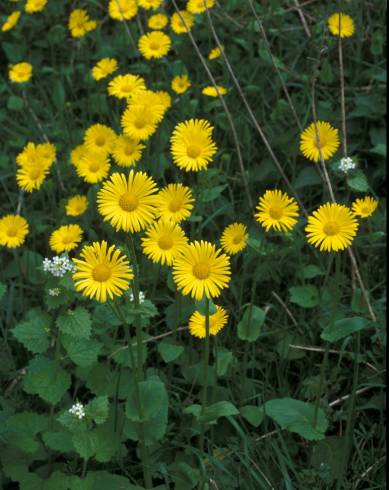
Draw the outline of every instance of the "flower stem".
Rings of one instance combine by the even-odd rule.
[[[207,402],[207,394],[209,371],[210,342],[210,329],[209,300],[210,299],[206,298],[206,307],[205,330],[206,335],[205,339],[204,362],[204,378],[202,398],[202,403],[200,415],[202,417],[205,413]],[[204,440],[205,424],[201,422],[200,452],[204,447]]]

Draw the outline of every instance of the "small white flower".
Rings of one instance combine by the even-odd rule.
[[[76,269],[74,265],[70,259],[65,255],[60,256],[55,256],[51,259],[47,258],[44,259],[42,265],[44,272],[49,273],[56,277],[62,277],[69,271],[74,273]]]
[[[139,303],[143,303],[145,301],[146,297],[144,292],[140,291],[139,294]],[[130,293],[130,301],[134,302],[134,297],[133,293]]]
[[[350,157],[345,157],[341,159],[339,165],[339,170],[346,174],[351,170],[355,169],[357,165],[355,161]]]
[[[51,296],[59,296],[60,292],[60,289],[58,288],[48,289],[48,294]]]
[[[69,410],[69,414],[70,413],[75,416],[80,420],[85,417],[85,412],[83,404],[79,402],[78,402],[72,406]]]

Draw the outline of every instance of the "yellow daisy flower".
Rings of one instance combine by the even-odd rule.
[[[150,110],[154,115],[155,122],[157,123],[161,122],[163,118],[166,111],[170,108],[172,103],[170,95],[164,91],[160,91],[156,92],[149,90],[144,90],[146,91],[136,93],[134,95],[129,103],[129,107],[140,106],[144,108],[144,110]]]
[[[338,132],[338,129],[332,127],[328,122],[318,121],[317,124],[318,139],[316,133],[315,124],[313,123],[300,134],[300,150],[305,157],[316,162],[320,161],[320,155],[318,143],[319,138],[321,152],[322,154],[323,160],[327,160],[333,156],[338,149],[340,144]]]
[[[187,246],[183,252],[176,258],[173,264],[173,278],[179,290],[185,295],[189,295],[199,301],[205,296],[208,298],[218,297],[223,289],[229,285],[231,272],[230,267],[230,257],[224,254],[211,243],[202,240],[200,241],[195,241]]]
[[[109,160],[107,156],[103,154],[94,152],[87,152],[80,160],[78,164],[75,166],[77,174],[85,181],[90,184],[94,184],[99,182],[106,178],[110,170],[111,165]]]
[[[218,97],[219,95],[225,95],[229,92],[228,91],[225,87],[221,86],[217,86],[218,90],[218,92],[214,86],[208,86],[204,88],[203,87],[202,94],[211,97]]]
[[[121,122],[124,133],[132,139],[146,141],[156,132],[158,122],[159,122],[161,114],[157,114],[152,110],[142,105],[136,105],[130,104],[122,115]]]
[[[267,190],[264,195],[260,197],[256,210],[255,218],[264,227],[267,233],[272,228],[276,230],[286,232],[292,229],[296,224],[299,210],[298,205],[294,198],[290,197],[285,193],[279,190]]]
[[[16,173],[16,178],[18,186],[22,189],[28,192],[32,192],[40,188],[43,182],[49,171],[49,167],[41,163],[31,162],[32,163],[27,163],[19,167]]]
[[[23,83],[29,81],[32,76],[33,68],[31,64],[27,62],[21,62],[14,65],[9,65],[9,78],[12,82],[17,83]]]
[[[216,336],[226,325],[228,321],[228,315],[226,311],[220,306],[216,306],[216,313],[209,315],[209,336]],[[192,336],[202,339],[206,338],[206,316],[197,311],[195,311],[191,316],[189,320],[189,331]]]
[[[163,1],[164,0],[138,0],[139,6],[147,10],[153,9],[155,10],[159,8],[162,5]]]
[[[92,77],[97,81],[105,78],[111,74],[118,69],[118,64],[116,59],[110,58],[104,58],[99,60],[92,69]]]
[[[108,10],[109,15],[112,19],[120,21],[129,20],[136,16],[138,9],[137,0],[110,0]]]
[[[68,23],[68,27],[73,38],[78,38],[82,37],[90,31],[94,30],[97,26],[97,22],[89,18],[88,12],[84,9],[74,9],[70,14]]]
[[[156,211],[155,207],[157,187],[153,179],[143,172],[135,172],[131,170],[127,178],[124,174],[114,173],[103,185],[97,196],[98,210],[103,217],[104,221],[109,221],[112,226],[118,231],[122,230],[126,232],[130,231],[131,233],[138,232],[146,227],[155,219]]]
[[[194,14],[199,14],[205,12],[207,8],[210,9],[214,7],[215,5],[215,0],[206,0],[204,3],[204,0],[188,0],[187,6],[186,7],[188,11]]]
[[[190,12],[186,11],[180,11],[181,17],[176,11],[171,17],[171,27],[173,31],[177,34],[186,34],[192,27],[194,23],[194,17]]]
[[[148,20],[147,24],[150,29],[157,30],[161,30],[165,28],[167,26],[168,22],[168,18],[166,15],[162,14],[153,14]]]
[[[208,55],[208,59],[211,61],[217,59],[221,57],[222,53],[221,49],[218,47],[216,47],[212,49]]]
[[[119,75],[114,78],[109,82],[108,89],[108,94],[117,98],[122,99],[128,99],[133,96],[137,93],[141,91],[143,92],[146,88],[145,82],[143,78],[137,75],[126,74],[124,75]]]
[[[145,146],[137,140],[135,140],[125,135],[122,135],[117,137],[115,144],[112,151],[112,156],[117,164],[122,167],[129,167],[133,165],[139,161],[142,156],[142,152]]]
[[[63,252],[67,252],[72,250],[78,246],[82,239],[83,235],[83,231],[79,225],[75,224],[65,225],[53,231],[50,237],[49,244],[52,250],[59,254]]]
[[[85,145],[86,144],[80,144],[73,149],[70,154],[70,160],[72,165],[76,167],[80,164],[83,158],[87,155],[88,151],[88,150]]]
[[[206,169],[217,151],[217,147],[212,138],[213,128],[208,121],[201,119],[191,119],[177,125],[174,130],[171,139],[171,150],[174,162],[178,167],[186,171],[198,171]]]
[[[368,218],[374,213],[378,206],[378,201],[370,196],[366,196],[366,197],[362,199],[358,198],[352,204],[352,210],[354,215],[363,218]]]
[[[94,124],[87,129],[84,136],[84,144],[88,151],[99,153],[103,155],[108,155],[111,151],[116,140],[116,133],[109,127],[105,125],[101,124]]]
[[[172,80],[171,87],[174,92],[178,94],[182,94],[184,93],[190,88],[191,84],[189,77],[186,75],[180,75],[182,76],[177,76]]]
[[[49,168],[54,162],[56,158],[56,149],[54,145],[50,143],[37,144],[30,142],[25,145],[22,151],[17,155],[16,160],[18,166],[23,166],[35,164],[41,167],[45,167]]]
[[[165,91],[158,91],[154,93],[158,100],[158,103],[152,106],[153,108],[157,105],[157,106],[161,105],[162,107],[163,113],[165,113],[172,105],[172,99],[169,93]]]
[[[156,203],[157,209],[157,216],[178,223],[188,218],[191,214],[193,207],[194,200],[191,189],[180,183],[178,184],[169,184],[158,192]]]
[[[10,248],[20,247],[25,241],[25,239],[29,231],[29,226],[27,220],[19,215],[10,214],[5,216],[0,219],[0,245],[5,247]]]
[[[44,164],[50,167],[55,161],[56,159],[56,148],[54,144],[50,143],[43,143],[37,145],[37,151]]]
[[[76,271],[72,276],[75,283],[75,287],[76,291],[81,291],[83,295],[101,302],[106,302],[108,298],[112,300],[116,296],[122,296],[124,292],[128,289],[130,282],[134,276],[128,260],[113,244],[109,249],[106,241],[95,242],[91,245],[85,246],[81,252],[81,259],[72,259],[76,267]]]
[[[7,18],[5,22],[2,24],[1,31],[4,32],[11,30],[18,22],[21,15],[21,11],[13,11]]]
[[[321,206],[308,217],[308,222],[305,229],[308,242],[323,251],[340,251],[345,249],[350,246],[358,230],[358,222],[348,207],[334,203],[327,203]]]
[[[355,26],[353,20],[349,15],[342,13],[333,13],[328,19],[328,27],[331,34],[335,36],[340,36],[341,38],[348,37],[352,36],[355,31]]]
[[[48,0],[27,0],[25,4],[25,12],[30,13],[36,13],[42,11],[45,7],[47,3]]]
[[[74,217],[82,215],[86,210],[88,206],[88,201],[86,196],[81,195],[77,195],[68,199],[68,200],[65,206],[66,214],[67,216],[71,216]]]
[[[222,247],[226,253],[232,255],[236,254],[244,249],[247,245],[247,241],[248,237],[247,228],[244,224],[238,223],[233,223],[225,228],[222,235],[220,240]]]
[[[160,220],[151,224],[151,225],[147,230],[144,238],[142,238],[142,245],[143,253],[151,260],[156,263],[171,266],[178,254],[184,250],[187,245],[188,240],[185,234],[179,225],[171,221]]]
[[[158,59],[163,57],[167,55],[170,49],[171,45],[171,41],[169,37],[162,32],[158,31],[152,31],[149,33],[145,34],[140,37],[138,45],[139,50],[144,57],[148,60],[153,59]]]

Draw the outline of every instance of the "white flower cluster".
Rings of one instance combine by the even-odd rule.
[[[60,289],[58,288],[53,288],[48,290],[48,294],[51,296],[59,296],[60,294]]]
[[[351,170],[355,169],[356,167],[357,166],[355,161],[350,157],[345,157],[341,159],[339,165],[339,170],[346,174]]]
[[[145,300],[146,299],[145,294],[144,292],[140,291],[139,294],[139,303],[143,303]],[[134,300],[134,296],[133,293],[130,293],[130,299],[133,303]]]
[[[81,420],[84,416],[85,418],[85,412],[83,404],[78,402],[79,403],[74,404],[69,410],[69,414],[70,413],[75,416],[79,419]]]
[[[62,277],[69,271],[73,273],[76,270],[74,265],[70,259],[65,255],[60,256],[56,256],[51,259],[45,258],[43,262],[43,271],[47,273],[51,273],[54,277]]]

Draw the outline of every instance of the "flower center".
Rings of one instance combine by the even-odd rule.
[[[100,282],[104,282],[108,280],[111,276],[111,271],[110,267],[105,264],[99,264],[94,267],[92,274],[94,280]]]
[[[124,152],[126,156],[131,156],[134,152],[134,145],[130,143],[128,143],[125,147]]]
[[[150,50],[155,51],[159,50],[160,46],[158,42],[152,41],[149,46]]]
[[[33,168],[35,169],[31,169],[29,173],[29,176],[31,180],[35,180],[39,178],[41,174],[41,170],[38,168]]]
[[[370,211],[369,207],[362,207],[361,210],[361,214],[366,214],[366,215],[370,213]]]
[[[194,159],[199,157],[201,153],[201,149],[198,145],[192,144],[187,147],[187,156]]]
[[[12,225],[7,229],[7,236],[10,237],[15,237],[17,234],[18,230],[16,226]]]
[[[323,228],[324,233],[329,236],[333,236],[339,233],[340,229],[340,228],[339,224],[333,221],[330,221],[326,223]]]
[[[319,140],[321,150],[322,149],[324,149],[327,144],[327,142],[326,138],[322,135],[318,136],[320,137],[318,139],[315,133],[314,138],[314,144],[315,148],[319,149],[319,147],[318,140]]]
[[[64,235],[62,239],[62,243],[66,245],[67,244],[71,243],[73,240],[73,236],[70,234],[66,234],[68,235]]]
[[[193,266],[192,271],[193,275],[198,279],[203,280],[207,279],[210,275],[211,270],[209,264],[202,262],[198,262],[200,263],[197,263]]]
[[[173,246],[173,240],[171,236],[169,235],[162,235],[158,240],[158,246],[163,250],[168,250],[172,248]]]
[[[236,245],[241,243],[243,239],[243,236],[239,235],[238,235],[234,237],[232,241],[233,241],[233,244],[237,244]]]
[[[131,92],[133,88],[132,85],[128,84],[126,84],[122,86],[122,91],[126,93],[130,93]]]
[[[135,127],[138,129],[142,129],[146,126],[147,122],[145,117],[139,116],[134,122]]]
[[[168,207],[171,212],[176,212],[180,210],[182,208],[183,202],[181,199],[177,198],[175,198],[170,202]]]
[[[272,206],[269,210],[269,214],[271,218],[275,220],[279,220],[283,215],[283,208],[279,206]]]
[[[129,192],[125,192],[120,198],[119,201],[119,205],[124,211],[128,211],[129,212],[133,211],[138,207],[139,201],[137,197],[133,194]]]
[[[93,173],[97,172],[100,168],[100,167],[99,163],[95,162],[91,162],[93,163],[90,163],[89,167],[89,171]]]
[[[105,145],[106,143],[106,139],[102,136],[100,136],[96,138],[95,143],[97,146],[101,147]]]

